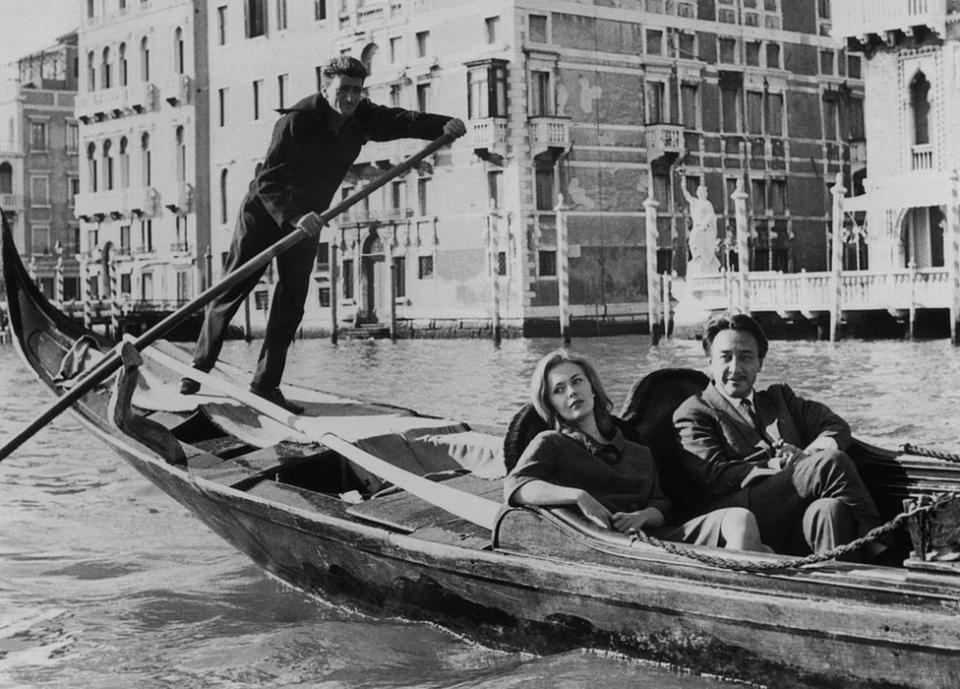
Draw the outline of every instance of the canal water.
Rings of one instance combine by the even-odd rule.
[[[309,598],[272,580],[131,469],[68,417],[59,419],[0,466],[0,687],[83,687],[88,689],[220,687],[422,687],[491,688],[511,687],[711,689],[738,685],[585,649],[548,657],[496,650],[428,624],[377,617]],[[506,340],[501,347],[477,340],[347,341],[336,347],[317,339],[294,343],[287,378],[319,389],[411,407],[429,413],[502,427],[525,398],[527,380],[538,358],[557,344],[547,340]],[[960,449],[960,353],[941,340],[925,342],[774,342],[760,382],[789,381],[799,393],[825,401],[852,423],[858,435],[888,446],[907,442],[954,451]],[[703,366],[699,342],[669,340],[652,349],[646,336],[577,340],[572,347],[595,361],[613,400],[622,401],[634,379],[652,370],[670,366]],[[0,346],[0,440],[8,437],[39,413],[49,400],[9,346]],[[228,342],[223,357],[248,368],[255,362],[258,343]]]

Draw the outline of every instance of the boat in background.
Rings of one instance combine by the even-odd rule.
[[[113,347],[119,347],[123,366],[106,383],[82,395],[70,409],[81,424],[214,531],[276,577],[309,593],[415,619],[431,619],[488,643],[540,651],[589,646],[612,649],[701,671],[781,687],[797,686],[954,688],[960,677],[960,571],[948,562],[907,561],[909,566],[885,567],[833,561],[800,566],[784,556],[684,545],[682,552],[596,527],[573,511],[502,507],[504,438],[459,422],[287,385],[283,393],[306,408],[296,417],[233,384],[247,374],[223,362],[209,375],[192,371],[186,352],[162,339],[140,352],[129,342],[114,343],[63,315],[44,298],[30,279],[5,227],[2,238],[2,259],[11,329],[22,359],[53,395],[61,395]],[[896,516],[910,497],[960,493],[960,469],[937,458],[880,449],[858,441],[853,457],[886,518]],[[700,383],[696,372],[682,370],[653,373],[635,386],[621,416],[625,429],[660,455],[667,447],[669,412]],[[508,455],[537,428],[522,410],[507,437]],[[202,395],[180,396],[178,379],[187,372],[201,377]]]

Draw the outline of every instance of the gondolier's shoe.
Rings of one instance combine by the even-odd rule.
[[[197,393],[201,389],[201,384],[197,381],[188,377],[182,377],[180,384],[180,394],[185,395],[192,395]]]
[[[279,388],[267,389],[263,389],[251,384],[249,389],[252,393],[274,404],[283,408],[293,414],[299,415],[303,413],[304,407],[297,404],[286,399]]]

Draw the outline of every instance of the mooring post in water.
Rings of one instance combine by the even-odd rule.
[[[397,337],[396,324],[396,303],[397,281],[397,267],[395,263],[393,254],[395,234],[395,223],[392,230],[383,243],[385,255],[385,259],[388,267],[388,274],[389,286],[388,290],[389,300],[389,334],[392,342],[396,342]]]
[[[648,323],[652,344],[657,345],[662,335],[660,309],[660,287],[661,281],[657,271],[657,258],[658,238],[657,215],[659,203],[654,197],[653,184],[648,187],[648,196],[643,202],[645,214],[646,234],[646,256],[648,307]]]
[[[739,309],[746,314],[750,314],[749,261],[749,233],[747,217],[747,203],[748,195],[744,188],[743,177],[737,177],[735,189],[731,196],[734,203],[736,232],[736,240],[738,259],[739,291]]]
[[[842,295],[842,265],[843,197],[846,191],[842,181],[842,174],[838,172],[835,179],[835,183],[830,190],[833,197],[832,212],[831,291],[829,340],[834,343],[839,337],[840,320],[842,313],[841,307]]]
[[[244,299],[243,308],[244,306],[244,341],[249,343],[252,339],[251,315],[250,308],[250,296],[248,293]]]
[[[950,331],[951,343],[955,346],[960,346],[960,172],[955,168],[951,175],[951,204],[948,216],[948,230],[950,250],[950,288],[951,292],[950,301]]]
[[[565,203],[562,192],[558,197],[557,204],[554,209],[556,214],[557,269],[558,285],[558,302],[560,333],[564,345],[570,344],[569,321],[569,266],[568,257],[567,214],[569,208]]]
[[[491,209],[488,215],[487,242],[491,283],[491,325],[493,342],[497,346],[501,345],[500,282],[500,258],[499,243],[500,221],[501,215],[496,206],[496,200],[491,197],[489,206]]]
[[[337,344],[338,340],[338,281],[339,277],[338,262],[338,248],[335,241],[331,241],[329,252],[329,271],[330,275],[329,279],[330,289],[330,315],[331,323],[330,340],[332,344]]]

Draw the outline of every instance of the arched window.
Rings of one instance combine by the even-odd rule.
[[[102,89],[109,89],[112,84],[111,76],[110,53],[110,48],[108,47],[102,51],[101,76]]]
[[[118,50],[118,79],[120,87],[128,85],[128,66],[126,54],[126,43],[120,43]]]
[[[910,101],[913,114],[914,145],[930,144],[929,118],[930,104],[928,98],[931,85],[922,71],[918,71],[911,81],[910,86]]]
[[[130,182],[129,173],[129,162],[128,139],[125,137],[121,137],[119,147],[119,187],[124,189],[129,187]]]
[[[178,73],[183,74],[185,71],[184,41],[182,28],[178,27],[175,31],[174,36],[174,49],[175,71]]]
[[[92,92],[96,90],[96,76],[95,55],[93,51],[87,53],[87,87],[89,92]]]
[[[0,163],[0,193],[7,194],[13,194],[13,172],[11,164],[7,162]]]
[[[220,222],[223,224],[227,223],[228,219],[228,169],[222,169],[220,177]]]
[[[98,182],[96,154],[96,146],[94,143],[90,143],[87,150],[87,158],[89,185],[88,190],[95,193],[98,189]]]
[[[150,139],[149,133],[144,133],[141,138],[141,181],[143,186],[151,186],[151,162]]]
[[[149,45],[147,37],[143,37],[140,43],[140,70],[141,80],[146,82],[150,80],[150,56]]]
[[[176,179],[181,182],[186,181],[186,166],[187,162],[185,134],[183,126],[178,126],[175,131],[176,141]]]
[[[365,46],[361,54],[361,61],[366,69],[368,74],[368,77],[373,74],[375,60],[374,59],[378,51],[378,47],[375,43],[371,43]]]
[[[114,175],[113,160],[111,156],[112,148],[112,142],[108,138],[103,144],[103,165],[104,187],[107,190],[112,190],[114,187]]]

